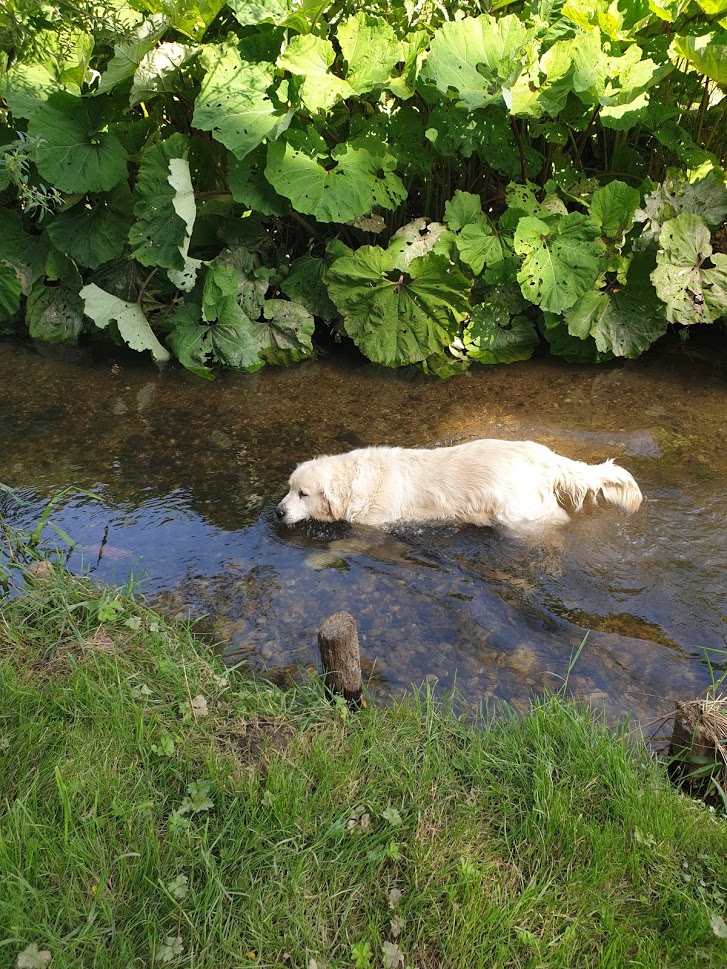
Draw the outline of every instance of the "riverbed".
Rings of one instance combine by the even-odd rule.
[[[648,732],[656,732],[677,698],[696,696],[725,665],[727,645],[727,365],[716,341],[682,343],[671,337],[640,361],[581,368],[546,359],[500,367],[477,367],[445,383],[411,372],[390,371],[339,353],[291,368],[201,381],[171,365],[160,371],[150,362],[107,347],[76,349],[0,343],[0,478],[28,504],[21,508],[5,500],[5,515],[16,524],[30,523],[51,496],[71,484],[98,496],[68,495],[53,516],[78,544],[68,558],[70,568],[118,583],[134,573],[151,601],[168,615],[203,616],[198,628],[230,658],[283,682],[317,666],[316,629],[328,614],[346,608],[358,622],[364,671],[370,689],[383,699],[424,681],[441,693],[454,687],[471,705],[504,700],[522,706],[534,692],[562,685],[615,717],[632,716]],[[646,498],[639,513],[627,517],[610,508],[589,509],[556,535],[524,543],[494,529],[446,525],[375,530],[310,522],[291,529],[277,524],[273,511],[298,460],[370,444],[434,447],[479,438],[535,439],[571,457],[594,462],[613,456],[634,474]]]

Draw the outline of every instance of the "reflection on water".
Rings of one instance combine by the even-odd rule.
[[[0,477],[32,503],[15,518],[30,521],[48,497],[71,483],[99,494],[100,503],[76,496],[63,504],[54,519],[81,544],[69,562],[108,580],[143,572],[147,594],[167,613],[205,613],[204,627],[230,654],[274,674],[316,664],[316,630],[329,613],[345,608],[356,616],[369,683],[383,695],[427,679],[447,688],[455,685],[473,703],[495,697],[522,702],[535,690],[559,685],[587,630],[590,636],[569,678],[569,687],[620,714],[633,711],[646,722],[670,711],[672,698],[695,695],[710,682],[704,649],[725,650],[727,625],[727,518],[724,360],[708,350],[686,352],[675,344],[640,362],[597,369],[570,367],[549,361],[475,370],[444,384],[351,361],[327,360],[250,376],[228,375],[210,385],[171,368],[158,374],[150,365],[125,356],[0,344]],[[374,443],[430,447],[484,436],[538,440],[572,457],[595,462],[612,455],[634,473],[647,499],[639,514],[627,519],[611,509],[587,511],[548,543],[525,545],[495,530],[464,527],[400,528],[392,532],[310,523],[290,529],[277,525],[272,511],[296,462],[315,455]]]

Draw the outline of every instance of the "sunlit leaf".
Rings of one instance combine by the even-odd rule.
[[[725,28],[698,35],[677,35],[673,43],[673,49],[677,56],[684,57],[698,72],[707,76],[721,85],[727,84],[727,30]]]
[[[360,11],[342,21],[336,30],[338,41],[346,64],[345,79],[355,93],[360,94],[368,92],[384,85],[400,59],[402,48],[394,33],[393,28],[385,21]]]
[[[97,89],[99,93],[105,93],[124,81],[134,76],[139,65],[146,54],[153,49],[167,28],[166,18],[157,14],[139,24],[132,37],[114,45],[114,53],[99,80]]]
[[[470,110],[483,107],[500,97],[502,85],[518,67],[523,48],[530,36],[530,30],[515,14],[497,18],[485,15],[446,22],[436,32],[430,43],[429,53],[422,69],[422,77],[433,84],[443,94],[456,98],[459,105]]]
[[[130,104],[133,106],[143,101],[147,101],[160,94],[170,93],[175,90],[178,74],[181,67],[196,54],[195,50],[191,46],[173,42],[159,44],[142,58],[135,72],[130,95]]]
[[[129,303],[101,289],[94,284],[89,284],[81,290],[80,295],[84,302],[84,311],[100,329],[106,329],[111,322],[115,323],[122,339],[133,349],[139,351],[150,350],[154,359],[158,362],[167,361],[170,357],[169,352],[161,345],[152,331],[139,305],[135,303]]]
[[[271,143],[268,147],[268,159],[265,172],[267,178],[279,194],[289,198],[294,208],[299,212],[312,215],[320,222],[348,222],[371,211],[374,201],[375,174],[372,158],[365,149],[353,149],[345,142],[332,150],[330,157],[320,157],[320,149],[306,136],[294,131],[287,139]]]
[[[458,323],[468,311],[469,282],[442,256],[431,253],[410,263],[407,272],[395,268],[398,253],[364,245],[352,255],[340,257],[333,262],[326,276],[329,294],[343,317],[346,332],[369,359],[387,366],[399,366],[424,360],[450,344],[455,336]]]
[[[664,224],[660,236],[656,268],[650,276],[660,298],[665,303],[668,320],[685,324],[710,323],[727,313],[727,254],[713,254],[709,230],[703,219],[695,215],[684,213]]]
[[[633,222],[634,214],[640,202],[640,192],[620,181],[615,180],[602,188],[595,191],[592,197],[590,207],[590,217],[601,229],[602,235],[609,240],[619,240],[630,228]]]
[[[207,56],[208,70],[196,100],[192,123],[195,127],[208,131],[238,157],[242,158],[267,138],[276,138],[289,124],[291,115],[286,108],[276,103],[269,92],[275,81],[274,64],[244,62],[235,48],[221,48]]]
[[[515,234],[514,247],[516,252],[525,258],[517,276],[523,295],[546,311],[561,312],[574,304],[578,298],[592,288],[602,268],[603,243],[599,238],[599,229],[590,219],[575,212],[550,225],[536,217],[528,216],[520,220]]]
[[[277,67],[303,78],[300,90],[300,97],[304,105],[313,113],[331,108],[336,102],[344,99],[355,93],[351,85],[330,71],[336,57],[332,41],[309,34],[294,36],[278,59]]]

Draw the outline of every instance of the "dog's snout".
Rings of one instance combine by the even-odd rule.
[[[275,509],[275,513],[276,517],[279,521],[283,519],[285,515],[285,511],[279,504]]]

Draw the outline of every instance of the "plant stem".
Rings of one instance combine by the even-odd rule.
[[[524,184],[528,178],[527,167],[522,140],[516,120],[512,117],[510,117],[510,122],[517,144],[519,155],[522,180]]]
[[[698,113],[697,129],[695,135],[695,141],[698,145],[701,142],[704,119],[709,103],[709,80],[705,79],[704,87]]]

